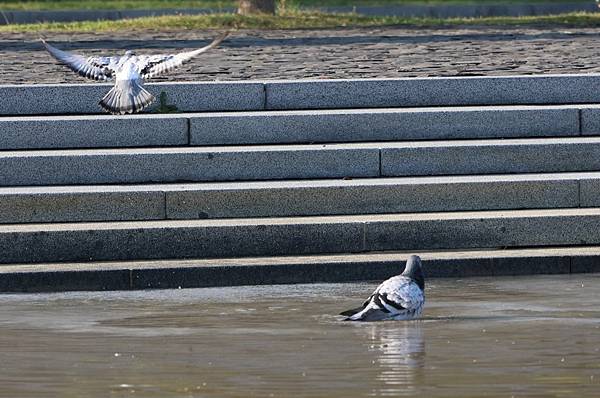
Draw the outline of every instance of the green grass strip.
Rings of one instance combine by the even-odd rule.
[[[187,16],[170,16],[150,17],[112,21],[89,21],[62,23],[57,22],[7,25],[0,26],[0,32],[107,32],[141,30],[184,30],[237,28],[242,29],[310,29],[352,27],[403,26],[427,27],[471,25],[509,26],[520,25],[546,25],[581,27],[600,27],[600,13],[575,13],[547,16],[458,18],[443,19],[439,18],[372,17],[355,14],[330,14],[315,12],[293,11],[275,16],[264,15],[250,16],[242,16],[234,14],[222,14]]]
[[[150,9],[173,8],[210,8],[217,9],[227,7],[236,7],[237,1],[233,0],[82,0],[78,1],[70,0],[34,0],[28,1],[0,0],[0,10],[63,10],[94,9]],[[583,0],[530,0],[526,1],[520,0],[284,0],[283,2],[292,7],[352,6],[377,6],[411,4],[426,4],[430,5],[451,4],[504,4],[554,2],[561,3],[570,2],[577,3]]]

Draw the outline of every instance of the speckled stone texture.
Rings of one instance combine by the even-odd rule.
[[[557,76],[476,77],[397,79],[330,80],[317,83],[297,81],[268,83],[266,87],[267,95],[266,109],[310,109],[333,108],[388,107],[461,105],[474,105],[551,104],[599,102],[600,75],[561,75]]]
[[[271,179],[369,177],[379,176],[379,149],[370,147],[358,147],[347,145],[325,146],[254,147],[182,148],[153,148],[127,149],[0,152],[0,186],[32,185],[64,185],[175,182],[198,181],[260,180]]]
[[[0,226],[0,248],[3,254],[0,263],[26,263],[37,262],[152,259],[175,258],[202,258],[273,255],[277,253],[300,254],[343,252],[352,252],[363,246],[363,225],[352,220],[329,223],[289,220],[249,220],[232,221],[159,221],[139,223],[61,224],[44,224],[36,226]]]
[[[0,100],[0,112],[55,113],[51,116],[0,119],[0,244],[0,291],[26,291],[128,289],[381,279],[398,267],[409,252],[424,253],[427,276],[516,275],[525,273],[590,272],[600,270],[600,182],[600,111],[600,75],[580,72],[600,72],[597,61],[598,29],[514,28],[360,29],[258,32],[244,31],[149,88],[168,88],[166,102],[186,114],[125,117],[61,116],[68,111],[99,113],[96,103],[108,86],[90,85],[50,59],[30,34],[0,34],[0,83],[18,85],[6,88]],[[144,32],[137,34],[50,35],[49,40],[61,48],[91,54],[137,49],[141,52],[178,51],[205,45],[214,32]],[[21,83],[62,85],[39,90]],[[360,257],[381,251],[382,259]],[[266,115],[263,110],[296,108]],[[327,256],[346,256],[346,260],[327,260]],[[231,81],[227,88],[214,80]],[[546,74],[540,78],[515,75]],[[357,111],[346,107],[375,107]],[[283,256],[275,262],[264,256]],[[164,81],[199,82],[191,85]]]
[[[159,190],[135,186],[124,187],[116,186],[81,186],[83,187],[0,188],[0,223],[35,223],[58,222],[103,221],[134,220],[153,220],[165,218],[165,194]]]
[[[552,138],[448,141],[420,141],[317,145],[235,147],[152,148],[45,151],[0,151],[0,184],[6,186],[35,185],[144,183],[296,179],[418,176],[595,171],[600,168],[600,137],[574,137],[570,138]]]
[[[600,75],[568,75],[434,78],[269,81],[263,82],[222,82],[158,84],[149,84],[148,88],[156,95],[164,93],[162,108],[182,112],[283,110],[449,106],[484,105],[512,105],[512,110],[525,112],[529,109],[539,109],[539,116],[528,115],[534,128],[539,128],[547,112],[559,112],[559,107],[546,110],[539,108],[519,108],[513,106],[533,104],[544,105],[594,103],[600,99]],[[73,85],[0,85],[0,114],[9,115],[103,113],[93,98],[109,88],[106,84],[77,84]],[[482,124],[482,128],[489,128],[492,123],[497,131],[501,123],[514,123],[519,114],[514,112],[512,121],[507,120],[508,114],[499,114],[499,108],[487,108],[489,115],[476,115],[473,111],[481,112],[487,109],[466,109],[458,113],[456,109],[438,109],[438,117],[445,116],[451,124],[463,117],[465,123]],[[290,117],[284,120],[285,112],[275,119],[273,127],[277,128],[277,121],[301,128],[305,127]],[[336,122],[334,111],[328,114],[322,113],[322,121],[327,125]],[[403,115],[386,114],[390,124],[394,122],[394,116],[403,116],[410,124],[409,111],[404,111]],[[354,118],[360,120],[365,118],[365,111],[354,111]],[[382,123],[374,114],[364,121]],[[158,111],[157,102],[143,113]],[[572,123],[574,115],[562,115]],[[248,122],[258,122],[256,118],[243,120],[244,124]],[[422,110],[424,117],[432,110]],[[565,113],[577,111],[562,108]]]
[[[422,178],[350,180],[342,181],[317,181],[265,182],[221,184],[193,184],[167,192],[167,217],[174,219],[254,217],[389,213],[530,208],[579,207],[579,179],[588,178],[598,186],[595,192],[600,191],[599,176],[554,176],[545,177],[523,176],[432,177]]]
[[[339,255],[297,256],[226,259],[134,261],[126,262],[103,262],[5,265],[0,268],[0,292],[44,292],[78,290],[120,290],[209,287],[247,285],[361,281],[368,280],[383,280],[395,275],[402,269],[409,253],[393,253],[345,254]],[[563,274],[587,272],[598,272],[600,268],[600,250],[596,247],[574,247],[570,248],[477,250],[420,252],[424,271],[427,278],[540,274]]]
[[[159,146],[188,145],[188,123],[187,118],[180,116],[170,116],[154,115],[150,117],[144,116],[114,116],[110,115],[98,116],[82,116],[8,117],[0,118],[0,129],[1,133],[0,150],[71,148]]]
[[[600,135],[600,109],[593,107],[595,108],[583,108],[581,111],[581,127],[582,135]]]
[[[579,110],[571,107],[509,106],[505,107],[482,107],[383,109],[296,111],[264,112],[190,115],[190,139],[192,145],[249,144],[373,141],[390,141],[434,139],[535,137],[579,135]]]
[[[186,112],[249,110],[263,109],[264,103],[264,89],[261,83],[192,82],[184,84],[176,83],[164,83],[150,84],[145,87],[156,97],[153,104],[143,111],[150,114],[159,110],[161,93],[165,95],[163,107],[172,109],[173,111]],[[94,113],[107,114],[100,107],[98,103],[111,88],[112,84],[77,84],[71,85],[57,84],[43,85],[14,85],[0,86],[0,115],[76,114],[87,114]]]
[[[334,253],[356,253],[386,250],[415,250],[460,249],[545,246],[600,245],[600,208],[587,209],[565,209],[438,213],[418,213],[382,215],[336,216],[323,217],[164,221],[67,224],[0,225],[0,263],[25,263],[46,262],[205,258],[300,255]]]
[[[381,144],[382,176],[398,176],[468,174],[538,173],[550,172],[595,171],[600,169],[600,137],[595,137],[571,138],[510,139],[502,140],[479,140],[418,142]]]
[[[453,249],[550,246],[600,244],[600,235],[596,225],[600,220],[600,209],[552,209],[550,210],[535,210],[458,213],[434,213],[415,215],[392,215],[366,225],[366,245],[371,251],[393,250]]]
[[[0,223],[66,222],[189,219],[337,215],[440,211],[592,207],[600,205],[600,173],[562,173],[558,174],[532,175],[441,177],[331,180],[246,182],[134,185],[116,185],[0,188]]]

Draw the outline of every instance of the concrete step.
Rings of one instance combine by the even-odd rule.
[[[181,114],[176,115],[131,115],[125,116],[113,115],[49,116],[0,117],[0,129],[2,136],[0,143],[0,150],[80,148],[137,147],[160,146],[181,146],[189,144],[189,119]]]
[[[442,106],[491,105],[560,104],[596,103],[599,99],[600,74],[556,74],[551,75],[497,76],[467,77],[438,77],[420,78],[333,80],[302,80],[269,82],[265,83],[266,109],[309,109]]]
[[[600,105],[583,105],[539,106],[499,106],[368,109],[294,111],[276,111],[113,116],[103,115],[69,116],[25,116],[0,118],[0,130],[3,138],[0,142],[0,150],[82,148],[137,147],[199,145],[224,145],[387,141],[451,139],[551,137],[600,134]]]
[[[559,106],[497,106],[371,109],[248,112],[195,115],[190,115],[190,140],[192,145],[259,144],[289,143],[391,141],[454,139],[540,137],[592,135],[600,132],[600,108],[594,105],[563,105]]]
[[[231,110],[279,110],[302,109],[363,108],[435,106],[552,104],[598,103],[600,88],[600,75],[590,74],[570,74],[564,75],[511,76],[378,79],[334,80],[312,80],[245,82],[158,83],[148,84],[148,88],[156,97],[165,92],[169,104],[184,112]],[[58,85],[0,85],[0,115],[74,114],[103,113],[97,103],[110,88],[111,84],[81,84],[71,85],[62,84]]]
[[[441,175],[575,172],[600,170],[600,137],[556,138],[394,142],[316,145],[292,145],[201,147],[56,150],[0,151],[0,186],[142,183],[232,181],[297,179],[383,177]]]
[[[426,177],[385,178],[342,180],[272,181],[180,184],[31,187],[0,188],[0,223],[28,223],[187,219],[306,216],[482,210],[593,207],[600,206],[600,172],[586,173],[571,173]]]
[[[387,252],[377,253],[279,257],[239,258],[112,262],[23,264],[3,265],[0,269],[0,292],[49,292],[87,290],[124,290],[207,287],[273,284],[312,283],[329,283],[363,281],[380,281],[402,272],[407,257],[413,252]],[[500,276],[538,274],[559,274],[600,272],[600,247],[596,246],[531,249],[453,251],[417,252],[422,257],[427,286],[431,278],[443,277]]]
[[[115,83],[84,83],[82,84],[36,84],[0,85],[0,115],[62,115],[85,114],[107,114],[99,107],[99,102]],[[185,83],[151,83],[144,86],[158,99],[145,112],[155,112],[159,108],[161,95],[166,95],[166,104],[181,112],[221,111],[260,110],[264,109],[264,84],[260,82],[189,82]]]
[[[580,209],[510,210],[499,211],[426,213],[306,217],[127,222],[111,222],[64,224],[20,224],[0,225],[0,263],[22,263],[193,258],[207,258],[296,255],[402,250],[421,251],[441,249],[468,249],[481,248],[592,245],[600,245],[600,208]]]
[[[368,177],[379,176],[379,148],[371,145],[341,145],[225,147],[213,147],[71,150],[23,151],[12,151],[0,152],[0,186],[141,183],[191,181],[265,180],[274,179]]]
[[[381,150],[381,176],[452,175],[483,174],[533,173],[556,172],[594,171],[600,170],[600,137],[574,137],[571,138],[467,140],[393,143],[382,143],[378,145]]]

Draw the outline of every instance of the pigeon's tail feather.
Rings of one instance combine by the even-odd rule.
[[[345,311],[340,313],[339,315],[350,317],[356,314],[364,309],[364,306],[348,310]]]
[[[132,80],[128,80],[126,81],[118,81],[115,85],[102,99],[99,104],[105,110],[113,114],[122,114],[139,112],[145,108],[153,102],[155,98],[152,94],[142,87],[142,86],[138,81]]]
[[[351,316],[346,319],[348,321],[356,321],[369,322],[385,320],[390,318],[390,314],[380,309],[373,308],[369,308],[362,311]]]

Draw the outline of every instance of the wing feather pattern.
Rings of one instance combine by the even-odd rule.
[[[408,278],[403,276],[398,276],[389,279],[383,282],[364,303],[362,307],[343,312],[341,315],[349,316],[346,320],[363,321],[373,321],[389,319],[410,319],[421,312],[424,299],[423,293],[420,289],[419,286]]]
[[[146,56],[144,60],[141,56],[139,60],[146,64],[141,69],[140,73],[143,79],[149,79],[153,77],[170,71],[180,66],[194,57],[211,49],[217,46],[228,36],[230,32],[225,32],[212,41],[209,45],[196,50],[174,54],[166,55]]]
[[[118,57],[90,57],[86,58],[80,55],[67,52],[54,47],[49,44],[43,39],[41,40],[46,49],[52,56],[75,72],[84,77],[95,80],[107,80],[113,77],[113,71],[109,66],[118,61]]]

